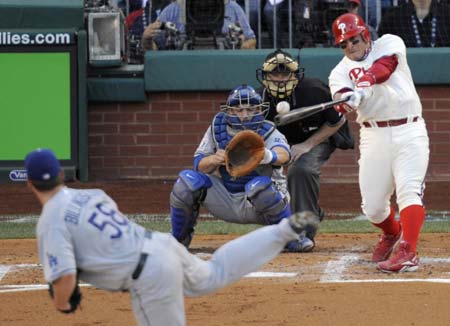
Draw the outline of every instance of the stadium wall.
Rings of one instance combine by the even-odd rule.
[[[241,82],[257,86],[255,70],[260,67],[265,57],[272,50],[238,51],[201,50],[197,51],[147,51],[144,66],[126,66],[118,69],[94,71],[88,79],[89,169],[89,180],[124,179],[173,179],[181,169],[192,167],[194,151],[220,104],[225,101],[228,91]],[[450,48],[410,48],[407,53],[414,80],[421,97],[431,141],[431,157],[428,175],[429,180],[450,181],[450,86],[450,69],[442,69],[450,66]],[[326,83],[329,72],[342,57],[341,51],[337,49],[301,49],[300,62],[307,76],[316,77]],[[357,182],[359,151],[355,150],[337,151],[323,169],[323,180],[327,182]],[[354,116],[350,115],[351,127],[357,141],[359,127],[354,122]],[[291,54],[297,58],[298,50],[290,49]]]
[[[172,91],[168,92],[149,92],[145,102],[91,102],[88,106],[89,146],[89,181],[127,179],[173,179],[183,168],[191,168],[193,153],[214,114],[218,112],[220,103],[224,101],[227,95],[226,91],[191,91],[187,92]],[[417,86],[424,110],[423,115],[426,120],[430,138],[431,157],[427,180],[432,181],[450,181],[450,87],[446,86]],[[344,151],[338,150],[322,169],[324,182],[357,182],[358,165],[357,160],[360,152],[356,149]],[[351,127],[357,141],[359,126],[354,123],[354,116],[350,114]]]

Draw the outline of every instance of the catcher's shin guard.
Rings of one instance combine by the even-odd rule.
[[[291,211],[288,202],[284,199],[279,191],[274,187],[270,178],[266,176],[260,176],[254,178],[245,185],[245,190],[248,198],[255,208],[257,212],[264,216],[267,224],[277,224],[281,219],[289,217],[291,215]]]
[[[201,202],[206,198],[207,190],[212,185],[211,181],[207,175],[200,172],[189,170],[183,170],[179,175],[179,177],[172,190],[170,197],[170,212],[172,228],[172,235],[181,243],[187,247],[189,247],[193,235],[194,229],[199,212]]]

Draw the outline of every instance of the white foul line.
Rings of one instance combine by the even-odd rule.
[[[17,285],[0,285],[0,293],[17,292],[30,291],[43,290],[47,290],[49,285],[45,284],[29,284],[27,285],[19,284]],[[92,286],[92,285],[85,283],[81,284],[78,285],[81,287],[85,287]]]
[[[253,272],[246,275],[245,276],[245,277],[250,278],[272,278],[279,277],[277,278],[286,277],[293,277],[297,276],[297,273],[281,272]]]
[[[437,283],[441,283],[450,284],[450,279],[442,278],[426,278],[428,279],[410,278],[404,279],[398,278],[400,279],[361,279],[347,280],[343,280],[319,281],[322,283],[390,283],[411,282],[418,282]]]

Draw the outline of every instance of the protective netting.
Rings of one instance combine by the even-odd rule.
[[[404,41],[407,47],[446,47],[450,46],[450,6],[444,1],[428,1],[431,6],[422,8],[416,7],[412,2],[396,7],[388,8],[384,11],[377,31],[379,36],[388,33],[400,36]]]
[[[143,52],[140,47],[143,31],[150,24],[158,19],[167,20],[168,17],[177,17],[158,33],[160,40],[159,49],[173,50],[218,49],[240,49],[247,38],[255,38],[254,48],[290,48],[313,47],[334,47],[334,42],[331,27],[333,20],[342,14],[349,12],[357,13],[367,22],[373,39],[387,33],[396,34],[403,38],[408,47],[437,47],[450,46],[450,0],[424,0],[420,1],[402,0],[225,0],[204,0],[200,1],[190,0],[109,0],[124,10],[128,25],[131,54],[142,59]]]

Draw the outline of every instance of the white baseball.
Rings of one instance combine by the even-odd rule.
[[[282,101],[277,104],[276,109],[277,113],[282,115],[288,113],[290,110],[290,105],[289,103],[285,101]]]

